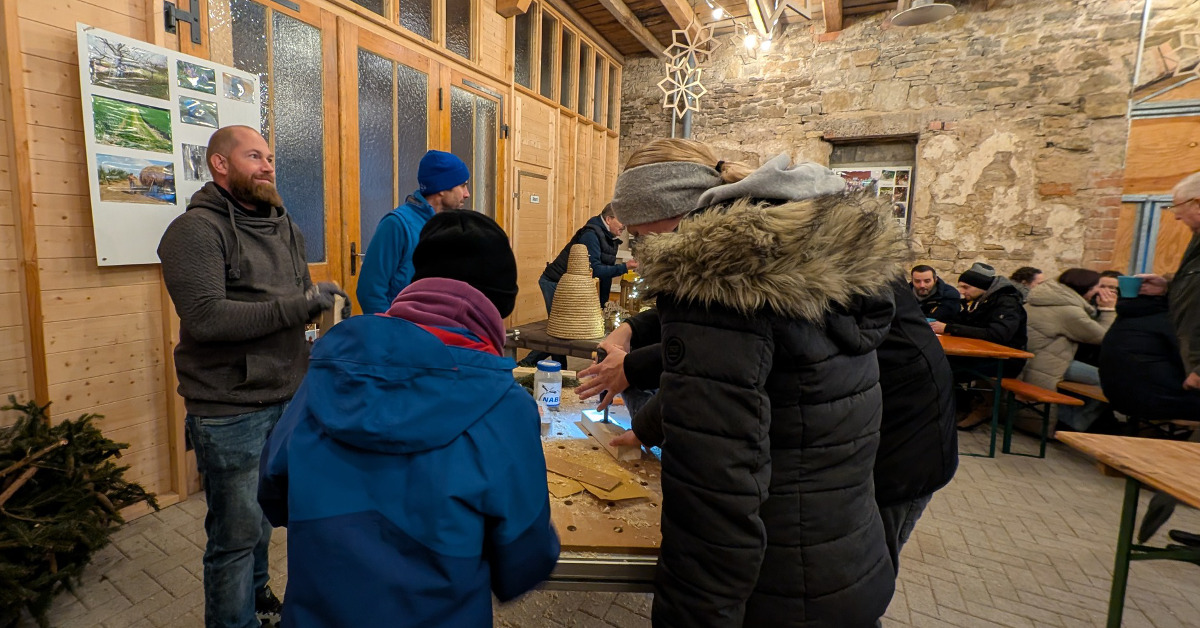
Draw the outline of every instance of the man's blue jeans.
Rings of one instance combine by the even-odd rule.
[[[188,414],[184,423],[196,453],[199,470],[203,477],[208,511],[205,520],[207,543],[203,559],[206,628],[258,628],[260,624],[255,615],[255,592],[268,583],[268,552],[272,529],[257,501],[259,462],[267,437],[288,404],[282,403],[252,412],[233,416],[202,417]]]

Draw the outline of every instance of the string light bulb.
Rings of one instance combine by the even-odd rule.
[[[725,13],[723,8],[718,6],[713,9],[712,14],[713,19],[718,20],[723,19]]]
[[[772,41],[771,39],[765,39],[761,42],[760,49],[763,52],[768,52],[770,49]]]
[[[757,36],[753,32],[746,35],[744,41],[744,45],[746,49],[752,50],[759,45]]]

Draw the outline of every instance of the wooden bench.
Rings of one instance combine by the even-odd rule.
[[[1066,391],[1075,395],[1093,399],[1107,404],[1109,401],[1099,386],[1067,381],[1060,381],[1057,386],[1059,390]]]
[[[1006,378],[1001,381],[1001,388],[1007,392],[1007,409],[1002,452],[1007,454],[1041,458],[1044,458],[1050,419],[1051,405],[1084,406],[1084,400],[1045,389],[1018,379]],[[1011,445],[1014,419],[1019,406],[1029,408],[1040,414],[1042,421],[1042,428],[1040,436],[1039,451],[1037,455],[1012,452]]]

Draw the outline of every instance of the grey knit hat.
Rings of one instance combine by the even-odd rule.
[[[993,284],[996,278],[996,273],[994,267],[981,262],[976,262],[972,267],[960,275],[959,282],[972,286],[981,290],[988,290]]]
[[[664,162],[635,167],[624,171],[617,180],[611,205],[616,216],[624,225],[642,225],[684,215],[697,208],[700,197],[708,190],[721,184],[721,178],[718,172],[712,167],[690,162]]]

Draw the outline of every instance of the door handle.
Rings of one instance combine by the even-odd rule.
[[[358,258],[359,257],[356,251],[356,242],[351,242],[350,247],[350,275],[355,276],[356,274]]]

